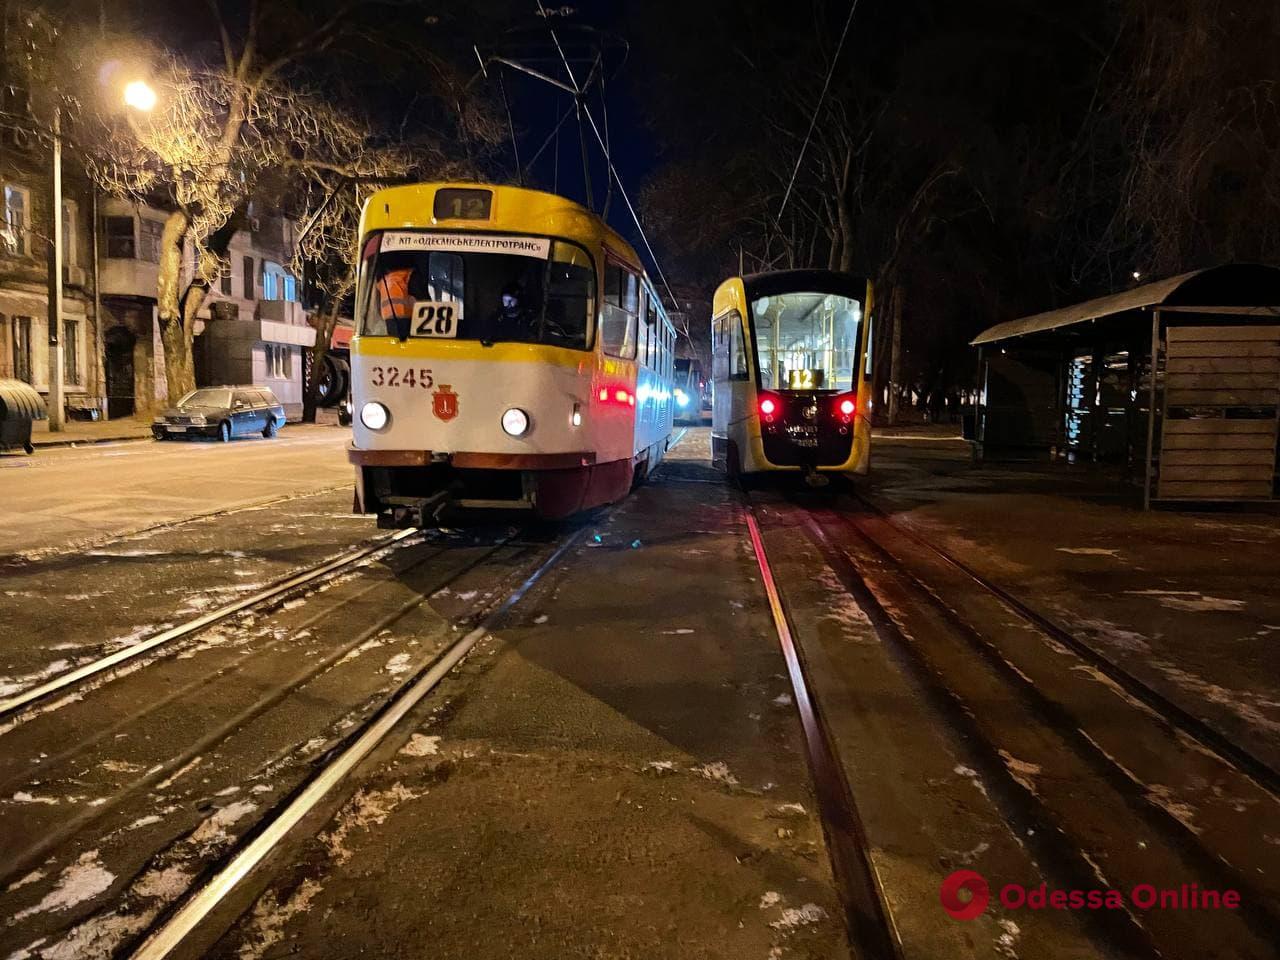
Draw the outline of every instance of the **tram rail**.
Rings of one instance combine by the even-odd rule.
[[[746,515],[747,527],[771,613],[773,625],[782,650],[800,721],[808,760],[849,939],[855,955],[862,960],[903,960],[902,944],[884,888],[870,853],[870,846],[850,788],[817,701],[810,692],[801,650],[797,645],[766,552],[757,519],[748,504]]]
[[[299,589],[325,581],[357,565],[374,554],[394,546],[420,531],[416,528],[408,528],[385,535],[307,568],[287,574],[262,589],[92,661],[62,672],[45,681],[28,687],[0,701],[0,722],[13,720],[39,703],[95,678],[99,678],[148,653],[190,636],[231,617],[285,598]]]

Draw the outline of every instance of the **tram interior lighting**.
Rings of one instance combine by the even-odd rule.
[[[365,403],[361,409],[360,416],[361,422],[368,428],[372,430],[380,430],[386,427],[389,420],[389,411],[384,405],[375,401],[370,401]]]
[[[501,423],[504,432],[513,437],[523,436],[528,430],[530,424],[527,412],[515,407],[506,409],[502,416]]]
[[[572,426],[577,427],[581,425],[582,419],[581,409],[579,404],[575,403],[573,407],[571,418],[571,422]]]

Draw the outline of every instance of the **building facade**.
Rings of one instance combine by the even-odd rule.
[[[198,315],[193,347],[197,385],[252,384],[272,389],[292,419],[302,414],[303,351],[316,337],[301,307],[299,283],[286,267],[294,243],[292,223],[278,217],[249,218],[254,230],[237,232],[231,242],[228,261]],[[103,322],[105,404],[110,417],[145,414],[167,403],[156,297],[161,236],[168,212],[159,208],[112,199],[101,202],[99,269]],[[194,255],[189,249],[183,263],[183,283],[193,275]]]
[[[50,212],[51,187],[47,163],[42,168],[39,155],[22,150],[0,150],[0,187],[3,191],[3,220],[0,224],[0,378],[22,379],[47,396],[52,375],[61,375],[68,412],[74,416],[102,409],[103,375],[92,289],[92,197],[87,185],[70,178],[64,178],[63,229],[62,370],[50,371],[47,260],[52,235]]]

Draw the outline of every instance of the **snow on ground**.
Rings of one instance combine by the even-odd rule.
[[[1148,596],[1157,599],[1160,604],[1170,609],[1193,612],[1212,611],[1232,611],[1240,609],[1245,605],[1245,601],[1207,596],[1197,591],[1189,590],[1167,590],[1150,589],[1125,591],[1127,595]]]
[[[96,897],[108,889],[115,880],[115,876],[104,868],[96,849],[83,853],[76,862],[62,871],[54,888],[37,904],[14,915],[12,921],[17,922],[35,914],[64,910]]]
[[[404,755],[417,757],[438,755],[441,736],[428,736],[414,733],[410,740],[399,752]]]
[[[336,817],[336,826],[322,837],[330,856],[339,864],[345,863],[352,855],[352,851],[345,844],[347,838],[354,829],[367,829],[370,825],[381,825],[400,804],[422,797],[423,792],[414,792],[399,782],[384,790],[360,789]]]

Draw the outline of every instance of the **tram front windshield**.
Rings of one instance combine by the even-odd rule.
[[[376,235],[366,244],[360,335],[475,340],[486,342],[528,342],[582,349],[589,347],[595,309],[595,271],[585,249],[560,240],[547,241],[542,257],[503,253],[432,250],[379,250]]]
[[[826,390],[847,391],[853,389],[857,372],[857,357],[862,307],[858,300],[834,294],[807,292],[789,292],[770,296],[762,296],[752,301],[753,328],[762,388],[776,390]]]

